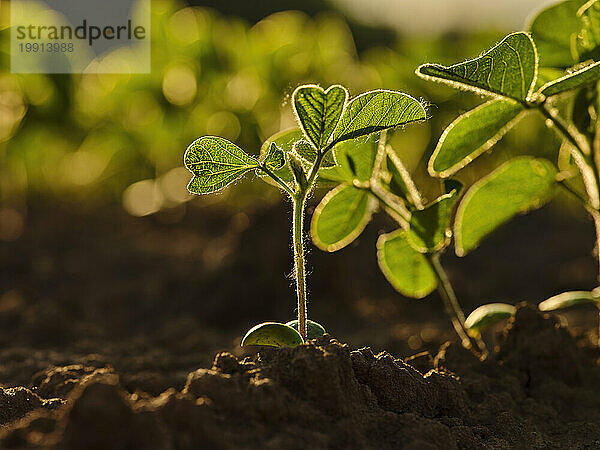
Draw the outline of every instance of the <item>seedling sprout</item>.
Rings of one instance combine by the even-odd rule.
[[[324,89],[316,85],[302,85],[295,90],[292,96],[292,105],[299,128],[278,133],[263,144],[259,158],[250,155],[231,142],[223,138],[212,136],[201,137],[190,145],[185,153],[184,164],[193,175],[187,189],[194,194],[208,194],[222,189],[249,171],[266,178],[278,187],[292,200],[292,240],[298,319],[287,323],[265,322],[250,329],[242,341],[242,345],[296,346],[309,339],[322,335],[325,331],[321,325],[308,320],[307,305],[308,294],[305,269],[305,241],[304,224],[306,203],[323,169],[340,169],[340,164],[333,156],[336,150],[351,141],[373,133],[426,119],[426,110],[419,101],[404,93],[386,90],[373,90],[348,100],[348,92],[344,87],[337,85]]]

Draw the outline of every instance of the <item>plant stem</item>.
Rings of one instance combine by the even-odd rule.
[[[592,155],[586,159],[586,153],[577,138],[559,116],[553,111],[549,109],[544,102],[538,109],[543,114],[545,118],[552,122],[558,132],[565,139],[575,148],[571,153],[576,165],[580,171],[588,197],[587,202],[577,196],[582,202],[587,211],[590,213],[594,221],[596,240],[596,258],[598,262],[598,278],[600,281],[600,197],[599,186],[600,180],[594,157]]]
[[[305,266],[304,241],[304,212],[307,198],[315,183],[320,166],[323,159],[324,154],[321,150],[318,154],[307,178],[307,183],[305,187],[297,186],[297,192],[292,195],[293,205],[293,225],[292,225],[294,261],[294,269],[296,285],[299,333],[305,341],[307,337],[307,296]]]
[[[260,169],[275,181],[286,193],[292,197],[294,197],[294,193],[290,186],[285,182],[278,176],[264,165],[260,165]]]
[[[447,275],[440,261],[440,256],[438,252],[427,256],[430,263],[433,268],[438,280],[438,291],[442,299],[446,313],[450,318],[454,328],[461,340],[463,347],[470,349],[478,354],[481,358],[485,358],[488,352],[484,342],[479,338],[471,338],[468,333],[465,327],[465,316],[459,304],[455,293]]]
[[[385,195],[384,191],[379,189],[374,182],[370,182],[368,189],[361,186],[356,186],[359,188],[368,190],[371,194],[379,200],[383,205],[391,210],[397,217],[393,217],[405,228],[407,228],[410,222],[411,214],[407,209],[393,201]]]
[[[446,313],[451,320],[452,324],[464,347],[473,351],[476,355],[482,359],[486,357],[488,353],[485,343],[479,338],[471,338],[468,333],[465,327],[465,318],[464,313],[459,303],[451,283],[440,261],[440,257],[439,253],[425,255],[434,270],[438,283],[437,289],[443,302]],[[376,189],[373,189],[375,185],[371,182],[369,187],[359,187],[367,190],[386,206],[386,210],[398,223],[405,230],[409,228],[410,218],[410,212],[401,209],[393,202]]]
[[[293,238],[294,266],[298,307],[298,313],[299,333],[305,341],[307,334],[306,330],[307,312],[306,287],[303,233],[304,223],[304,208],[306,196],[305,193],[299,193],[293,200],[293,228],[292,226]]]

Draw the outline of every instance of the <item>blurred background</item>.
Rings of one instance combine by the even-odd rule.
[[[174,347],[190,357],[185,367],[209,361],[216,349],[235,349],[240,335],[259,320],[288,321],[295,313],[288,231],[290,207],[276,189],[250,176],[216,195],[192,199],[184,189],[191,175],[182,167],[182,154],[191,141],[205,134],[224,136],[254,155],[268,136],[293,124],[289,96],[299,83],[344,84],[353,95],[374,88],[400,89],[429,102],[431,121],[394,132],[392,143],[429,200],[439,191],[438,183],[427,177],[425,165],[442,131],[458,115],[482,102],[478,96],[425,82],[413,75],[416,67],[423,62],[451,63],[474,57],[512,31],[526,29],[528,16],[552,1],[524,0],[485,2],[474,0],[277,0],[256,2],[227,0],[157,1],[152,2],[152,73],[139,75],[77,74],[11,74],[9,69],[7,1],[1,4],[0,47],[0,347],[20,345],[40,350],[46,361],[100,352],[116,364],[132,355]],[[564,289],[595,287],[592,225],[581,210],[562,195],[552,205],[509,224],[467,258],[445,257],[466,311],[489,301],[537,302]],[[370,345],[406,355],[434,347],[452,335],[435,294],[421,301],[404,299],[392,290],[378,270],[375,257],[376,236],[393,226],[380,216],[352,246],[332,255],[310,249],[310,311],[331,333],[353,346]],[[536,154],[556,161],[559,143],[539,116],[528,116],[490,152],[458,176],[468,185],[516,154]],[[20,372],[4,368],[5,380],[17,380]],[[323,193],[315,193],[313,205]]]

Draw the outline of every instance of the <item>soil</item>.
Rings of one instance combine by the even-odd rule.
[[[403,299],[390,289],[374,264],[374,239],[389,223],[375,222],[357,244],[334,255],[311,251],[312,317],[325,325],[330,334],[294,349],[240,349],[239,336],[257,321],[289,319],[293,294],[281,268],[290,267],[285,206],[257,210],[248,215],[216,205],[190,209],[183,219],[175,213],[135,220],[112,208],[86,213],[69,206],[39,203],[29,209],[25,233],[17,240],[0,246],[0,448],[20,449],[373,448],[600,448],[600,352],[595,344],[596,316],[587,311],[558,317],[542,315],[524,302],[506,326],[485,337],[496,346],[490,358],[482,362],[456,344],[436,297],[421,302]],[[561,290],[594,287],[593,231],[589,223],[545,209],[519,219],[465,259],[444,258],[467,311],[482,302],[528,300],[532,304]]]

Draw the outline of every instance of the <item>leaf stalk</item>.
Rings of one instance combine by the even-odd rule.
[[[469,335],[465,326],[465,316],[451,283],[440,261],[440,254],[438,253],[426,254],[428,260],[433,269],[438,282],[437,289],[444,305],[445,311],[451,322],[463,346],[471,351],[482,360],[486,358],[488,354],[487,348],[484,342],[478,337],[474,338]],[[385,197],[381,192],[374,188],[373,183],[368,184],[370,185],[361,188],[366,189],[385,205],[386,211],[403,229],[407,230],[410,225],[410,212],[406,211],[400,210],[396,204]]]

